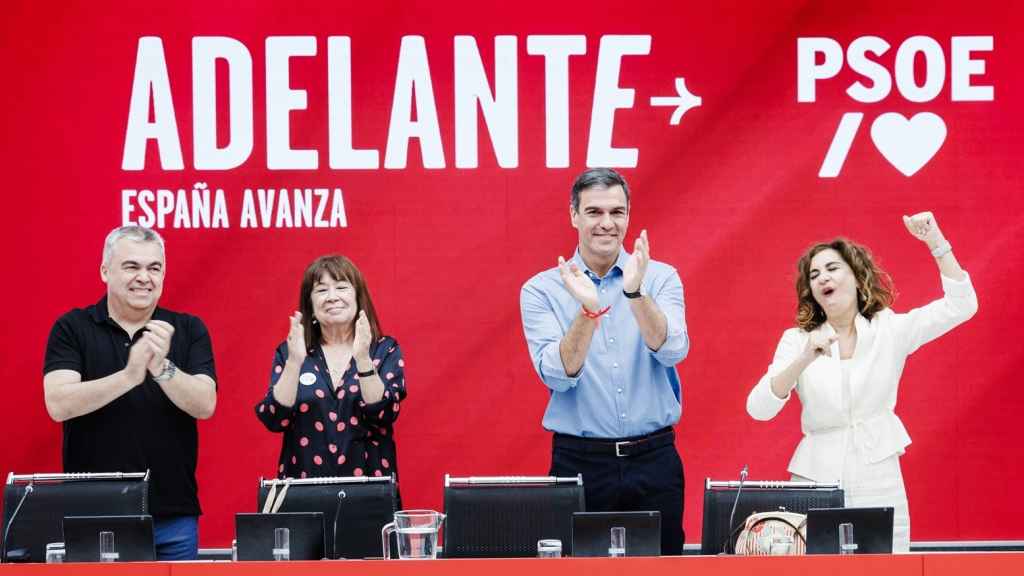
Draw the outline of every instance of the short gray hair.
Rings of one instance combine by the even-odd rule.
[[[162,255],[165,254],[164,240],[155,230],[137,225],[126,225],[114,229],[108,234],[104,243],[102,258],[102,265],[108,265],[112,256],[114,245],[120,240],[126,238],[139,242],[152,242],[158,244]]]

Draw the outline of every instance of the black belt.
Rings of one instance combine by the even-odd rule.
[[[619,439],[589,438],[555,433],[553,439],[553,446],[580,452],[604,454],[619,457],[628,457],[648,452],[674,443],[675,438],[673,429],[669,426],[646,435]]]

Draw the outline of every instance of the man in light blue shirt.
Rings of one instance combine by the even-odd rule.
[[[660,510],[662,518],[662,554],[682,554],[683,471],[672,428],[681,415],[680,383],[675,365],[684,359],[690,346],[685,324],[682,282],[672,266],[651,260],[646,230],[640,232],[631,255],[622,248],[629,221],[629,189],[624,179],[612,169],[590,169],[579,176],[572,187],[570,211],[572,225],[579,233],[579,246],[569,262],[560,256],[558,266],[535,275],[521,289],[521,310],[524,330],[534,368],[552,394],[542,424],[554,433],[551,476],[583,476],[587,510]]]

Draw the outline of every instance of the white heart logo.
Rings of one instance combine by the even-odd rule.
[[[947,135],[947,129],[943,119],[934,113],[926,112],[918,113],[908,120],[900,114],[891,112],[880,115],[873,123],[871,129],[871,137],[877,149],[898,170],[908,177],[920,170],[940,149]]]

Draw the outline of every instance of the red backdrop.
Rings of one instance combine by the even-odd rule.
[[[437,3],[180,2],[179,4],[10,2],[2,22],[5,193],[8,319],[0,329],[6,379],[0,472],[54,471],[60,467],[60,426],[46,417],[40,369],[48,330],[61,312],[94,302],[104,291],[98,272],[103,236],[116,225],[144,217],[139,190],[222,189],[228,227],[174,228],[172,212],[161,229],[168,242],[168,275],[162,305],[199,314],[211,329],[218,367],[219,401],[214,419],[202,423],[199,472],[203,546],[225,546],[231,538],[234,512],[253,509],[256,477],[273,474],[280,440],[257,423],[251,407],[264,394],[272,351],[285,334],[304,265],[323,252],[347,253],[366,273],[386,332],[397,336],[406,354],[409,398],[396,425],[406,507],[441,507],[442,475],[545,474],[549,460],[549,435],[539,427],[547,395],[531,368],[519,323],[518,292],[525,279],[575,248],[567,210],[569,183],[589,163],[613,163],[633,187],[632,237],[647,228],[654,258],[676,265],[684,282],[692,349],[680,368],[685,406],[678,441],[688,477],[685,522],[690,542],[698,540],[703,478],[732,478],[749,462],[753,479],[780,479],[800,433],[797,404],[766,425],[746,416],[744,402],[794,315],[794,262],[809,242],[842,234],[868,244],[896,280],[901,311],[939,296],[938,274],[926,249],[904,231],[900,215],[932,209],[978,289],[981,310],[972,321],[913,355],[904,374],[898,410],[915,440],[904,459],[915,539],[1018,539],[1024,504],[1011,493],[1011,480],[1021,476],[1021,330],[1022,201],[1021,8],[1015,3],[770,2],[609,4],[532,2],[479,6]],[[346,227],[241,227],[246,189],[341,188]],[[343,93],[328,94],[328,37],[350,38],[351,86],[351,131],[354,148],[379,150],[377,168],[332,168],[328,107],[343,113]],[[164,66],[147,56],[153,79],[167,78],[175,118],[169,125],[159,89],[139,94],[142,114],[129,113],[142,37],[159,37]],[[500,102],[487,123],[455,85],[471,86],[476,52],[470,46],[456,71],[456,36],[473,38],[487,83]],[[216,111],[216,147],[242,150],[228,169],[197,168],[193,123],[209,127]],[[226,36],[237,60],[216,62],[216,82],[193,75],[193,41]],[[837,175],[818,176],[842,119],[848,113],[863,114]],[[567,59],[567,95],[558,99],[557,58],[530,54],[529,41],[586,50]],[[275,36],[309,37],[316,55],[294,56],[268,78],[268,62],[283,58]],[[287,147],[313,150],[318,168],[277,169],[267,156]],[[651,97],[677,97],[676,77],[702,102],[670,125],[675,108],[651,105]],[[136,171],[125,158],[142,150],[128,135],[151,121],[172,129],[146,143]],[[401,103],[406,73],[417,78],[415,123]],[[559,146],[557,114],[544,106],[547,100],[567,106],[567,146]],[[618,35],[649,52],[615,58]],[[172,151],[168,132],[180,139],[181,170],[160,159]],[[440,146],[426,157],[444,167],[425,167],[421,143],[438,134]],[[477,129],[456,130],[458,107],[479,119]],[[290,114],[266,104],[297,89]],[[196,108],[192,97],[215,88],[217,105]],[[399,153],[403,126],[427,136],[409,139],[407,160]],[[456,146],[478,151],[479,162],[457,161]],[[415,41],[408,36],[421,36],[429,69],[416,59]],[[239,129],[252,125],[252,148],[246,155]],[[635,150],[635,160],[608,154],[609,146]],[[547,160],[549,150],[567,151],[565,166]],[[289,118],[289,133],[268,132],[268,115],[275,126]],[[227,80],[250,69],[251,88]]]

